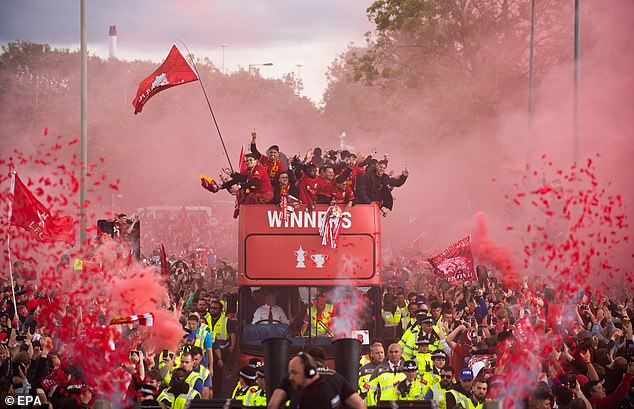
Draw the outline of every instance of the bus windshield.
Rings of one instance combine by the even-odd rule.
[[[239,317],[241,344],[247,348],[258,348],[264,339],[275,337],[285,337],[290,339],[293,345],[329,345],[334,338],[349,337],[357,338],[367,345],[377,335],[378,329],[375,317],[380,316],[379,305],[380,291],[378,287],[364,286],[253,286],[240,288]]]

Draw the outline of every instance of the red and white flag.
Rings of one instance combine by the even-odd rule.
[[[471,236],[467,236],[450,246],[438,255],[428,260],[433,267],[435,273],[453,285],[457,285],[467,281],[477,281],[477,276],[475,272],[472,252],[471,247]]]
[[[138,322],[138,325],[143,326],[153,326],[154,316],[152,313],[146,313],[141,315],[133,315],[122,317],[115,317],[110,320],[109,325],[116,325],[128,323],[133,323]]]
[[[73,219],[70,217],[53,217],[50,212],[33,194],[24,184],[20,179],[17,174],[14,174],[11,187],[12,203],[10,214],[10,224],[24,229],[30,232],[42,242],[47,242],[64,241],[73,246],[75,242],[75,232]]]
[[[183,56],[175,45],[173,45],[164,63],[155,71],[141,82],[138,88],[135,99],[132,103],[135,109],[135,115],[141,112],[145,103],[153,96],[159,92],[169,88],[175,86],[198,80],[199,78],[197,74],[190,64]]]

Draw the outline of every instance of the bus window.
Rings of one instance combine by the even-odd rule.
[[[290,332],[291,322],[294,318],[293,310],[290,306],[293,298],[293,289],[289,287],[242,287],[239,295],[240,299],[239,320],[242,331],[242,341],[248,344],[260,344],[262,340],[273,337],[286,337]]]
[[[378,332],[377,313],[376,308],[379,304],[380,290],[374,287],[316,286],[288,287],[268,287],[242,287],[240,297],[240,305],[241,341],[249,346],[257,346],[265,339],[271,337],[288,337],[294,345],[329,345],[333,339],[344,337],[359,337],[364,342],[374,338]],[[257,315],[257,309],[266,302],[265,297],[274,292],[276,305],[285,313],[287,320],[277,319],[270,322],[265,315]]]

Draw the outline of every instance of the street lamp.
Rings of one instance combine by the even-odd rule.
[[[225,59],[225,49],[227,46],[226,42],[225,44],[224,42],[222,45],[221,43],[222,51],[222,74],[226,73],[225,72],[225,67],[224,63]]]
[[[297,80],[295,85],[296,87],[296,92],[299,97],[300,94],[300,87],[301,77],[300,73],[301,67],[304,65],[300,64],[296,64],[297,70]]]
[[[271,62],[266,62],[268,63],[251,64],[250,63],[248,67],[249,69],[249,74],[255,74],[256,72],[256,67],[263,66],[273,66],[273,63]]]

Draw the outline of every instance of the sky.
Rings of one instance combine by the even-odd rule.
[[[108,57],[108,29],[111,24],[117,26],[117,57],[126,60],[143,59],[159,62],[164,59],[173,43],[182,39],[196,56],[209,58],[218,68],[222,68],[224,43],[224,68],[227,73],[256,64],[273,63],[273,66],[258,66],[261,76],[269,78],[279,78],[290,72],[299,73],[304,85],[303,95],[318,104],[328,83],[325,76],[329,64],[351,44],[365,45],[364,34],[374,28],[365,15],[371,0],[181,0],[173,1],[125,0],[91,1],[87,0],[88,49],[90,53],[104,58]],[[80,9],[78,0],[5,0],[0,21],[0,44],[18,40],[44,43],[63,48],[78,49],[80,40],[79,20]]]

